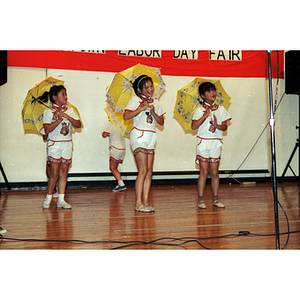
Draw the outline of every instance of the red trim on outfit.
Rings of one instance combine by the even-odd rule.
[[[66,142],[72,142],[73,144],[73,141],[71,140],[64,140],[56,141],[49,139],[48,142],[52,142],[52,143],[50,146],[48,143],[48,147],[51,147],[55,145],[55,143]]]
[[[68,159],[66,159],[62,157],[58,159],[54,158],[50,156],[48,156],[47,159],[49,163],[58,164],[62,163],[63,164],[71,164],[72,162],[72,158]]]
[[[124,161],[120,159],[120,160],[115,159],[113,156],[110,156],[110,160],[118,164],[122,164],[123,162]]]
[[[199,155],[196,155],[196,161],[195,161],[197,165],[201,164],[198,162],[201,161],[207,163],[216,163],[220,162],[221,158],[221,156],[220,156],[217,158],[206,158]]]
[[[231,120],[233,118],[230,118],[222,122],[222,124]]]
[[[140,152],[144,153],[142,154],[150,155],[154,155],[155,153],[155,149],[147,149],[140,147],[136,148],[133,152],[134,157],[135,156]]]
[[[127,150],[124,148],[118,148],[112,145],[112,146],[109,147],[109,149],[115,148],[114,149],[122,151],[123,150]]]
[[[139,131],[143,131],[142,132],[141,136],[137,137],[140,138],[144,135],[144,132],[148,132],[155,133],[157,132],[150,130],[139,129],[135,127],[133,127],[132,130],[135,129]]]
[[[199,138],[203,140],[220,140],[218,141],[223,142],[223,138],[204,138],[197,135],[197,138]]]

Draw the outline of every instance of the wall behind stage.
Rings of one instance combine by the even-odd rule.
[[[18,67],[8,67],[8,82],[0,87],[0,159],[9,182],[41,182],[46,181],[45,168],[46,146],[41,137],[33,134],[24,134],[21,116],[21,107],[29,89],[49,76],[64,80],[67,89],[69,102],[77,107],[81,115],[84,125],[82,132],[73,134],[74,152],[71,173],[109,172],[108,163],[108,140],[102,138],[101,134],[107,123],[107,116],[104,110],[106,103],[106,88],[111,83],[115,73],[107,72]],[[240,170],[271,169],[270,129],[268,124],[270,112],[269,101],[268,80],[264,78],[241,78],[209,77],[204,78],[220,79],[225,90],[231,97],[228,111],[232,115],[232,120],[225,135],[220,170]],[[157,128],[157,142],[154,171],[193,171],[197,170],[195,163],[195,151],[196,133],[185,133],[173,114],[177,90],[189,83],[196,76],[178,76],[162,75],[166,85],[166,91],[160,99],[162,106],[166,110],[165,125]],[[299,100],[297,95],[284,95],[284,79],[279,79],[278,103],[281,99],[276,115],[276,144],[277,174],[281,174],[295,145],[298,134],[296,128],[299,124]],[[136,168],[129,144],[126,139],[127,151],[124,162],[120,167],[120,171],[135,172]],[[291,165],[298,175],[298,158],[296,154]],[[273,79],[274,96],[277,79]],[[285,176],[292,176],[289,170]],[[4,182],[1,175],[0,182]],[[254,149],[249,153],[255,144]]]

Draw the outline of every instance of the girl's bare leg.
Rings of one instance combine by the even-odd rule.
[[[151,186],[152,177],[153,169],[154,155],[147,155],[147,173],[145,177],[143,191],[143,203],[144,205],[148,204],[148,200]]]
[[[58,186],[59,194],[65,194],[65,192],[67,181],[67,177],[69,168],[69,164],[62,164],[61,162],[59,169],[59,177]]]
[[[209,163],[204,162],[200,161],[200,173],[198,181],[198,196],[203,197],[204,191],[206,184],[206,180],[208,175]]]
[[[135,183],[135,188],[136,202],[135,207],[138,208],[143,204],[142,201],[143,190],[145,178],[147,173],[147,163],[148,165],[147,159],[147,155],[141,152],[140,152],[135,155],[135,158],[138,170],[138,174]]]
[[[218,196],[219,190],[219,162],[215,162],[217,163],[210,163],[210,170],[211,184],[213,196]]]
[[[50,204],[52,200],[52,194],[59,176],[59,164],[50,163],[50,172],[49,177],[47,190],[47,194],[46,198],[43,203],[43,208],[47,208],[46,209],[50,207]]]
[[[114,162],[116,161],[110,160],[109,164],[110,170],[115,178],[118,182],[122,180],[121,176],[117,168],[118,168],[119,163]]]
[[[68,209],[72,208],[72,206],[66,202],[65,201],[64,199],[65,195],[65,191],[67,182],[67,178],[69,167],[71,165],[62,163],[60,164],[59,175],[58,187],[59,191],[57,205],[57,207]]]
[[[221,208],[224,208],[225,206],[225,205],[218,201],[219,185],[219,162],[215,163],[210,163],[210,168],[211,182],[213,197],[213,202],[214,206]]]
[[[208,174],[208,170],[209,164],[205,162],[200,161],[200,173],[198,181],[198,208],[203,209],[207,208],[206,207],[205,203],[203,198],[206,181]]]
[[[49,181],[50,175],[50,164],[48,163],[46,163],[46,175]],[[56,188],[58,188],[58,182],[56,182],[55,187]],[[54,189],[53,193],[54,193],[56,189]]]
[[[55,164],[51,162],[50,165],[50,172],[49,176],[48,185],[47,191],[48,195],[52,195],[54,188],[55,190],[56,183],[59,177],[59,172],[60,164]]]

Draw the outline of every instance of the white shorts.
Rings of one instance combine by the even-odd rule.
[[[120,164],[118,163],[122,164],[125,156],[126,149],[122,148],[122,149],[117,148],[113,146],[110,146],[110,160],[114,161],[115,163]]]
[[[72,141],[63,142],[56,142],[48,139],[47,144],[47,161],[53,163],[57,164],[62,163],[67,164],[71,164],[72,160],[73,145]]]
[[[196,160],[195,159],[196,164],[200,164],[200,161],[205,162],[212,162],[210,163],[219,162],[220,160],[221,151],[222,145],[222,140],[218,139],[208,140],[210,139],[204,139],[197,137]]]
[[[135,155],[140,152],[142,152],[146,154],[154,154],[155,152],[154,147],[155,149],[156,137],[156,133],[153,131],[140,130],[135,128],[133,128],[130,134],[130,144],[133,151],[134,156]]]

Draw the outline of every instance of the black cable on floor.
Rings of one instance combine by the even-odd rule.
[[[205,240],[225,238],[233,237],[248,236],[274,236],[276,233],[266,234],[256,234],[249,231],[240,231],[236,234],[230,234],[221,236],[205,237],[204,238],[198,237],[184,237],[180,238],[168,237],[159,238],[148,242],[144,241],[121,241],[107,240],[97,241],[73,240],[59,240],[37,239],[29,239],[11,238],[3,237],[1,234],[0,237],[3,240],[11,241],[44,242],[81,243],[93,244],[98,243],[124,244],[123,245],[109,249],[114,250],[130,247],[142,245],[170,246],[181,247],[189,243],[195,242],[201,247],[208,250],[212,250],[199,242],[199,240]],[[297,231],[290,231],[279,234],[281,235],[288,234],[288,236],[293,233],[300,233],[298,229]],[[181,243],[171,243],[171,241],[181,241]],[[165,240],[169,242],[161,242]],[[286,245],[282,248],[283,250]]]
[[[173,246],[182,247],[186,244],[188,243],[195,242],[203,248],[209,250],[211,249],[209,248],[208,248],[201,244],[198,240],[194,238],[190,238],[190,239],[179,244],[170,243],[164,242],[166,243],[159,242],[157,241],[166,240],[170,240],[179,241],[186,240],[183,238],[175,238],[163,237],[165,238],[160,238],[152,241],[146,242],[141,242],[133,244],[112,248],[109,250],[114,250],[123,248],[131,246],[146,245],[156,245],[169,246]]]

